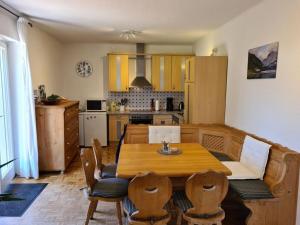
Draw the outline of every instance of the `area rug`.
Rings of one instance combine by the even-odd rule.
[[[5,192],[6,193],[12,194],[12,197],[18,200],[8,201],[0,201],[0,216],[3,217],[21,217],[34,201],[44,189],[47,185],[47,183],[39,183],[35,184],[10,184]]]

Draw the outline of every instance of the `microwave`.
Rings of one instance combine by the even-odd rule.
[[[86,100],[86,111],[91,112],[106,111],[107,109],[106,104],[106,100]]]

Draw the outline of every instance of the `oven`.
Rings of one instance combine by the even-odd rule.
[[[131,116],[130,114],[129,120],[130,124],[153,124],[153,115],[149,114],[132,114]]]

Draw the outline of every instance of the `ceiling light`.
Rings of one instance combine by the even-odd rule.
[[[132,39],[136,39],[136,35],[141,33],[140,31],[132,30],[125,30],[121,32],[120,37],[125,39],[127,40]]]

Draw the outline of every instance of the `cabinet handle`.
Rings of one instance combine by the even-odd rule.
[[[70,130],[70,128],[68,127],[65,129]]]
[[[68,143],[67,141],[67,145],[70,145],[69,141]]]

